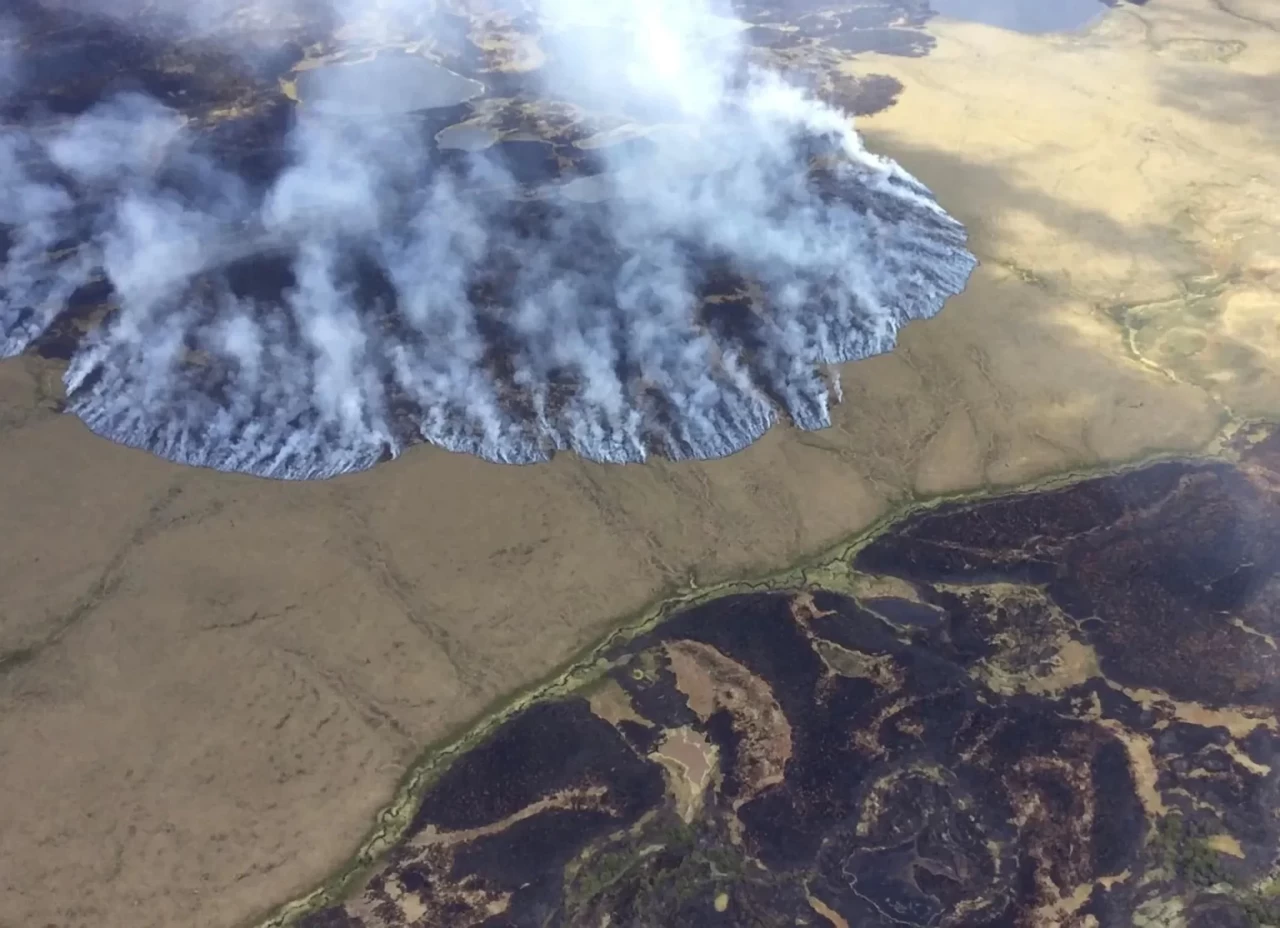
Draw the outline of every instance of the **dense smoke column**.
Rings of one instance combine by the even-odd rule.
[[[580,181],[521,184],[497,147],[470,157],[436,151],[422,122],[380,113],[343,113],[310,99],[289,136],[290,162],[265,190],[254,190],[194,140],[180,116],[141,96],[114,97],[75,119],[0,137],[0,173],[14,196],[0,210],[8,238],[0,288],[0,349],[16,354],[52,322],[73,291],[98,276],[110,281],[114,311],[80,343],[66,376],[70,408],[99,434],[182,462],[281,478],[316,478],[366,468],[420,440],[499,462],[535,463],[562,449],[610,462],[726,456],[754,442],[784,413],[802,429],[828,426],[831,388],[822,367],[889,350],[902,323],[932,315],[964,285],[974,265],[961,228],[912,176],[864,150],[843,116],[771,76],[745,68],[733,33],[704,6],[618,1],[585,11],[570,0],[543,0],[540,10],[558,38],[540,92],[611,112],[660,117],[677,128],[598,152],[601,170],[584,196]],[[334,100],[386,99],[387,72],[338,68],[328,84]]]

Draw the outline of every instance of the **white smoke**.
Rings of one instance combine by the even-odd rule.
[[[24,31],[16,20],[8,15],[0,12],[0,99],[15,91],[22,81],[22,68],[21,49],[24,38]]]
[[[309,98],[288,140],[292,162],[260,195],[198,148],[182,117],[141,96],[114,97],[75,119],[0,135],[1,222],[11,239],[0,279],[0,354],[20,352],[50,326],[75,289],[102,273],[113,287],[115,312],[82,343],[67,373],[70,407],[96,432],[177,460],[277,477],[322,477],[366,467],[420,439],[503,462],[531,462],[564,448],[600,461],[639,461],[655,450],[676,458],[732,454],[765,433],[782,410],[804,429],[829,426],[830,389],[821,368],[889,349],[902,322],[931,315],[964,284],[973,266],[961,229],[909,174],[864,150],[845,117],[770,74],[750,68],[730,10],[707,0],[536,0],[549,62],[539,75],[541,96],[656,126],[644,146],[604,146],[595,197],[576,196],[574,184],[521,190],[492,159],[446,171],[406,120],[392,114],[326,119],[322,100]],[[292,284],[279,300],[236,292],[225,270],[253,254],[288,265]],[[337,67],[309,92],[386,101],[404,90],[369,68]],[[724,311],[737,319],[731,333],[710,319],[703,299],[708,268],[729,268],[745,290]],[[422,19],[422,5],[394,0],[391,15]],[[368,22],[368,7],[343,1],[336,13]],[[809,168],[816,152],[826,166],[822,181]]]

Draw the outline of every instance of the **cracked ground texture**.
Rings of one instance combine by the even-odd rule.
[[[0,803],[0,927],[230,928],[319,883],[351,854],[415,757],[521,687],[547,675],[614,624],[670,589],[779,567],[861,530],[906,499],[1023,483],[1056,473],[1206,445],[1239,419],[1279,414],[1280,186],[1280,14],[1264,0],[1155,0],[1144,7],[1120,6],[1085,34],[1028,37],[961,23],[931,22],[936,48],[920,59],[861,54],[847,68],[893,76],[905,87],[896,106],[860,122],[869,147],[902,161],[968,226],[983,267],[938,318],[908,327],[895,353],[847,366],[836,426],[818,434],[776,429],[751,449],[724,461],[605,468],[563,456],[547,467],[507,468],[424,448],[370,472],[319,484],[283,484],[181,468],[102,441],[56,410],[60,370],[31,356],[0,363],[0,519],[7,542],[0,557],[0,795],[20,798]]]

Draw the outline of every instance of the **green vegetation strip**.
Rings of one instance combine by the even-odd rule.
[[[1192,889],[1199,891],[1211,890],[1238,902],[1250,928],[1267,928],[1280,924],[1280,885],[1273,876],[1253,885],[1237,880],[1223,864],[1220,852],[1214,849],[1209,840],[1211,836],[1205,825],[1186,822],[1180,813],[1174,812],[1164,816],[1157,821],[1150,840],[1149,848],[1156,862],[1167,872],[1176,876]]]

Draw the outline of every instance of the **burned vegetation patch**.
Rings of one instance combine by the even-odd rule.
[[[321,925],[705,925],[1123,926],[1170,911],[1197,925],[1269,924],[1277,913],[1268,889],[1277,849],[1275,646],[1280,535],[1280,441],[1257,435],[1217,463],[1165,462],[1052,490],[936,506],[892,525],[860,549],[847,567],[881,591],[896,577],[903,596],[857,598],[817,588],[750,593],[708,600],[602,652],[608,670],[576,697],[526,708],[427,789],[406,839],[361,892],[313,924]]]
[[[0,103],[0,157],[10,205],[0,212],[0,358],[28,352],[65,363],[66,408],[98,435],[185,464],[284,479],[320,479],[372,467],[423,443],[504,463],[538,463],[564,451],[602,462],[724,457],[750,446],[785,416],[801,429],[824,429],[839,398],[831,366],[891,349],[900,326],[935,314],[975,268],[962,227],[902,168],[864,153],[841,114],[862,115],[893,105],[902,86],[889,76],[848,72],[857,50],[926,53],[928,8],[917,1],[740,5],[752,27],[714,54],[691,56],[667,87],[631,86],[648,53],[628,45],[631,25],[570,26],[537,2],[318,7],[231,0],[194,20],[140,0],[87,12],[82,5],[20,0],[0,41],[21,65]],[[688,87],[718,87],[711,107]],[[617,49],[599,69],[591,48]]]

